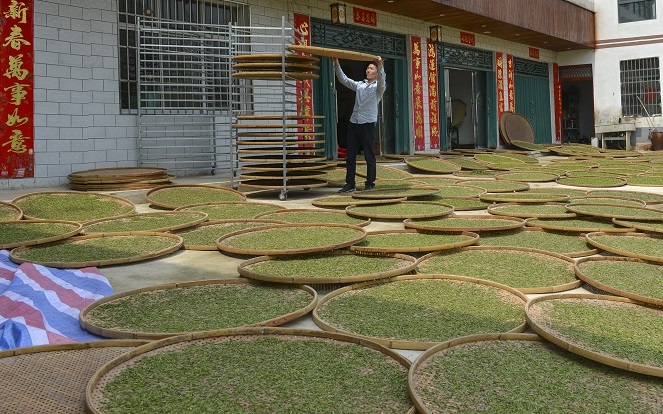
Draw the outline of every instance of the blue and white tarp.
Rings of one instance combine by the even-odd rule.
[[[96,267],[88,267],[80,269],[56,269],[30,263],[16,264],[10,261],[8,251],[0,249],[0,350],[37,345],[80,342],[104,339],[82,329],[79,322],[80,311],[88,305],[99,299],[114,293],[109,281]]]

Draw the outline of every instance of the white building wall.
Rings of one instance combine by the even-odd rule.
[[[135,115],[120,114],[119,99],[117,25],[117,2],[113,0],[35,0],[35,69],[35,110],[34,115],[35,177],[19,179],[0,179],[0,190],[5,189],[60,186],[68,183],[67,175],[74,171],[97,168],[134,166],[138,165],[137,123]],[[286,1],[266,0],[250,0],[252,25],[278,26],[284,14],[290,21],[295,12],[323,19],[330,19],[329,1],[309,0]],[[378,11],[377,29],[428,38],[428,23]],[[488,34],[476,33],[476,47],[528,59],[528,46],[493,38]],[[442,35],[445,42],[459,44],[459,30],[445,28]],[[554,62],[558,54],[541,49],[540,61]],[[347,10],[351,12],[353,5],[347,3]],[[350,14],[347,21],[352,24]],[[428,118],[424,124],[428,127]]]

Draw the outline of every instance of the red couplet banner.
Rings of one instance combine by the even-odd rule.
[[[296,82],[297,97],[297,111],[299,115],[310,116],[314,116],[313,103],[313,93],[312,80],[300,80]],[[310,45],[311,41],[310,29],[311,25],[310,16],[294,13],[294,26],[296,30],[296,42],[301,45]],[[303,125],[299,132],[314,132],[313,123],[313,118],[308,118],[304,119],[300,119],[296,122]],[[300,140],[312,139],[315,137],[308,135],[301,135]],[[309,144],[299,146],[311,146]]]
[[[438,83],[437,56],[437,46],[429,40],[427,45],[428,51],[427,55],[428,59],[428,88],[429,110],[430,145],[430,149],[440,149],[439,114]]]
[[[34,33],[33,28],[34,0],[11,0],[0,2],[0,88],[3,95],[0,101],[0,178],[21,178],[34,176],[34,74]]]
[[[411,46],[412,54],[411,58],[412,66],[412,82],[413,104],[413,116],[414,136],[415,150],[421,151],[425,149],[424,128],[424,114],[422,62],[422,45],[421,38],[416,36],[411,36]]]

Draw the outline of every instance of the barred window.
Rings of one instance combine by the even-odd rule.
[[[619,23],[625,23],[646,20],[651,20],[656,18],[656,0],[618,0],[618,15]]]
[[[620,71],[622,114],[624,116],[652,116],[661,114],[661,97],[660,76],[659,57],[646,58],[620,61]]]
[[[136,112],[138,105],[138,50],[139,46],[138,27],[139,17],[144,19],[144,24],[159,25],[159,30],[165,29],[186,33],[199,24],[201,31],[209,32],[206,27],[233,24],[248,25],[250,15],[248,6],[237,3],[220,0],[118,0],[118,27],[120,102],[122,113]],[[230,67],[223,63],[223,56],[216,55],[210,54],[196,56],[196,53],[168,53],[167,57],[158,53],[145,53],[141,55],[143,69],[148,68],[158,79],[158,85],[153,93],[149,90],[150,86],[143,85],[143,96],[140,107],[165,107],[185,109],[202,105],[201,100],[196,98],[194,91],[206,89],[213,97],[214,105],[221,105],[228,101],[220,98],[230,79]],[[181,36],[176,41],[172,38],[152,39],[162,47],[187,47],[210,50],[209,45],[213,45],[212,49],[222,51],[227,50],[228,40],[227,30],[214,33],[212,43],[208,40],[205,46],[200,46],[200,38]],[[208,75],[211,69],[213,75],[202,81],[200,71],[204,69]],[[153,32],[147,36],[157,36]]]

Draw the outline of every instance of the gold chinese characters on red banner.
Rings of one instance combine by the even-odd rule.
[[[313,107],[313,94],[312,79],[300,80],[296,81],[297,101],[297,110],[298,114],[308,117],[297,121],[302,127],[299,131],[307,133],[314,132],[313,121],[314,110]],[[311,42],[311,36],[310,29],[311,25],[310,16],[302,14],[294,13],[294,22],[296,30],[296,43],[300,45],[310,46]],[[300,146],[306,147],[311,146],[310,144],[301,144]],[[301,139],[305,139],[306,135],[302,135]]]
[[[364,25],[373,26],[373,27],[377,26],[377,13],[374,11],[363,9],[364,8],[353,7],[353,20],[355,24],[360,24]]]
[[[415,150],[420,151],[425,149],[424,126],[424,106],[422,58],[422,53],[421,38],[416,36],[411,36],[411,46],[412,54],[411,58],[412,66],[412,81],[413,115],[414,137]]]
[[[0,87],[4,95],[0,101],[0,118],[2,122],[0,126],[0,179],[30,177],[34,176],[34,130],[33,115],[34,97],[33,99],[34,83],[33,70],[34,66],[33,47],[34,34],[33,29],[33,10],[34,0],[19,1],[15,0],[0,1],[0,30],[1,34],[0,67]]]
[[[439,114],[438,85],[437,60],[437,45],[429,41],[427,45],[428,51],[427,55],[428,61],[428,89],[429,111],[430,144],[430,149],[440,149]]]

